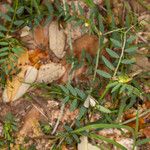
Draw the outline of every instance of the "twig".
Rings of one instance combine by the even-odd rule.
[[[33,107],[37,109],[47,120],[49,120],[47,116],[39,109],[41,108],[39,108],[34,104],[32,102]],[[50,124],[50,123],[49,122],[49,124]]]
[[[126,38],[128,32],[134,27],[134,25],[132,26],[127,30],[124,32],[123,43],[120,57],[116,68],[115,69],[113,76],[114,77],[115,77],[118,71],[122,58],[123,57],[126,44],[126,40],[127,36]]]
[[[126,121],[125,120],[122,124],[121,122],[122,125],[127,124],[136,120],[136,117],[130,119]],[[139,119],[140,118],[148,114],[149,112],[150,114],[150,109],[147,109],[147,110],[139,115]]]
[[[54,128],[52,132],[51,131],[52,136],[56,131],[58,127],[59,124],[64,112],[65,104],[63,102],[62,104],[59,117],[58,118]]]
[[[42,110],[44,110],[47,115],[48,116],[45,115],[43,116],[47,116],[46,117],[48,120],[49,121],[51,117],[50,115],[50,111],[48,110],[47,105],[46,105],[44,100],[40,97],[34,96],[33,94],[29,93],[29,95],[40,107],[45,108]]]
[[[101,50],[100,45],[100,34],[99,37],[99,47],[97,52],[96,61],[94,72],[94,73],[92,81],[94,82],[96,77],[98,65],[99,65],[99,59]],[[93,89],[91,86],[89,93],[90,95]]]
[[[102,35],[106,35],[119,31],[126,29],[126,27],[117,29],[107,32],[104,34]]]
[[[127,32],[124,33],[123,44],[120,57],[116,68],[115,69],[113,76],[114,77],[115,77],[119,68],[122,58],[124,54],[125,47],[126,43],[126,34]]]
[[[13,25],[15,19],[18,6],[18,0],[15,0],[15,8],[12,20],[7,31],[6,35],[7,37]]]
[[[148,44],[148,42],[144,37],[137,33],[136,35],[145,43]]]
[[[71,58],[73,56],[73,52],[74,50],[72,44],[71,34],[71,30],[69,30],[69,43]],[[72,68],[73,70],[74,64],[74,60],[71,64],[71,67],[69,71],[68,82],[69,83],[70,83],[73,77],[74,71],[71,73]]]
[[[66,2],[67,1],[63,0],[63,8],[66,16],[67,11],[66,13]]]

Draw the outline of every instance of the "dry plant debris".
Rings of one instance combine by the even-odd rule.
[[[66,37],[64,31],[62,29],[58,29],[60,28],[57,21],[53,21],[53,23],[52,21],[49,27],[49,47],[51,51],[52,49],[52,51],[58,58],[62,58],[64,56],[65,52],[64,50],[66,41]]]
[[[52,82],[59,79],[61,77],[62,77],[66,70],[64,66],[63,66],[59,63],[54,63],[52,62],[41,66],[39,69],[38,75],[37,78],[37,80],[35,81],[40,82],[50,83]]]
[[[12,81],[8,80],[7,82],[7,86],[6,86],[4,91],[3,92],[3,102],[10,102],[14,101],[18,99],[24,95],[26,93],[30,86],[30,84],[34,83],[36,80],[38,71],[37,70],[37,69],[31,66],[25,66],[21,68],[21,72],[12,79]]]
[[[83,136],[81,138],[80,136],[81,143],[78,144],[78,150],[101,150],[96,146],[95,146],[88,142],[88,138]]]
[[[25,150],[46,150],[50,149],[75,150],[98,150],[102,149],[123,150],[128,150],[149,149],[150,145],[150,96],[149,73],[150,69],[149,52],[149,47],[150,35],[149,24],[150,18],[148,1],[135,0],[127,1],[116,0],[112,1],[108,0],[92,0],[78,1],[62,0],[40,1],[36,0],[32,1],[20,1],[2,0],[0,3],[0,73],[0,81],[3,85],[0,89],[1,100],[0,113],[0,149]]]

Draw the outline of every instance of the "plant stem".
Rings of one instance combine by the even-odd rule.
[[[16,16],[16,12],[18,7],[18,0],[15,0],[15,8],[13,17],[10,25],[9,26],[8,30],[6,34],[6,38],[8,36],[10,31],[12,27]]]
[[[96,74],[99,63],[99,58],[101,49],[100,46],[100,35],[99,38],[99,47],[97,53],[96,62],[95,66],[94,73],[92,81],[94,82],[96,77]],[[89,93],[90,95],[93,89],[93,87],[91,87]]]
[[[120,57],[116,68],[115,69],[113,76],[114,77],[115,77],[118,71],[122,58],[124,54],[125,47],[126,43],[126,36],[127,32],[124,33],[123,44]]]
[[[58,127],[64,113],[65,104],[62,103],[60,113],[60,115],[59,115],[56,123],[51,134],[53,135],[56,131]]]
[[[136,120],[136,117],[132,118],[123,122],[123,123],[120,124],[123,125],[127,124]],[[147,110],[139,115],[139,118],[144,116],[148,114],[149,112],[150,114],[150,109],[147,109]]]
[[[113,76],[114,77],[115,77],[117,73],[121,63],[122,57],[123,57],[126,44],[127,33],[131,30],[130,29],[134,27],[134,25],[132,26],[124,32],[124,35],[122,48],[120,57],[116,68],[115,69]],[[102,100],[105,96],[109,89],[109,88],[106,87],[104,91],[100,97],[100,100]],[[108,84],[109,84],[113,81],[111,79]]]
[[[136,25],[134,25],[132,26],[125,31],[124,34],[123,39],[123,43],[120,57],[116,68],[114,72],[113,77],[115,77],[118,71],[119,67],[121,63],[122,57],[123,57],[126,44],[126,39],[127,41],[126,37],[127,39],[127,33]]]
[[[126,29],[125,27],[123,28],[116,29],[108,32],[107,31],[104,35],[103,33],[104,36],[112,33]]]
[[[67,11],[66,13],[66,2],[67,1],[63,0],[63,8],[66,16]]]
[[[107,88],[107,85],[104,91],[100,97],[99,99],[102,100],[106,94],[109,90],[109,88]],[[110,80],[108,84],[112,83],[111,82]]]

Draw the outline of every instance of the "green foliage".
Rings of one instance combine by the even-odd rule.
[[[1,39],[0,46],[0,69],[1,73],[0,78],[2,84],[5,84],[5,81],[7,77],[10,78],[13,74],[17,74],[19,71],[19,69],[17,67],[17,62],[18,58],[21,54],[24,51],[22,46],[21,45],[18,41],[19,40],[17,40],[13,38],[10,38],[6,39]]]
[[[101,76],[105,78],[111,78],[112,76],[108,73],[104,71],[100,70],[97,70],[97,73]]]
[[[17,39],[12,36],[12,34],[15,34],[18,30],[25,26],[28,26],[32,28],[35,26],[39,25],[43,20],[45,25],[46,24],[50,21],[52,20],[52,15],[54,10],[51,3],[47,1],[46,3],[41,5],[41,2],[38,0],[26,0],[28,1],[20,0],[15,0],[12,6],[5,4],[4,5],[7,11],[6,13],[0,12],[0,19],[1,23],[0,28],[0,73],[1,71],[0,80],[1,85],[5,85],[6,78],[11,78],[13,74],[17,74],[19,71],[16,66],[18,58],[23,51],[23,49],[24,49],[22,45]]]
[[[63,103],[65,104],[70,103],[70,111],[73,111],[78,108],[80,111],[78,118],[79,119],[80,119],[84,116],[86,112],[86,108],[82,106],[87,96],[87,94],[81,90],[77,88],[75,88],[70,84],[65,85],[67,86],[60,85],[61,90],[63,90],[60,92],[65,92],[61,94],[65,96],[61,96],[61,98],[64,97],[63,99]]]
[[[3,139],[4,140],[0,141],[0,146],[1,148],[7,146],[8,148],[10,147],[10,143],[14,142],[14,140],[13,133],[17,131],[17,125],[16,121],[14,117],[11,113],[8,113],[5,117],[4,123],[3,126]]]
[[[52,129],[52,128],[48,123],[42,122],[41,121],[40,126],[44,134],[49,135],[51,133]]]
[[[79,135],[86,135],[92,139],[101,140],[112,144],[121,149],[125,150],[126,148],[113,140],[98,135],[93,131],[101,129],[115,128],[120,129],[124,128],[130,131],[135,141],[134,145],[141,145],[149,142],[149,139],[137,140],[137,128],[135,132],[131,127],[122,125],[120,121],[122,114],[130,108],[136,103],[137,99],[144,95],[142,90],[139,85],[139,83],[135,84],[136,78],[129,74],[131,73],[130,67],[136,62],[134,56],[138,49],[138,45],[133,44],[137,38],[132,29],[136,29],[137,21],[136,16],[132,16],[131,12],[125,16],[125,21],[123,24],[121,19],[118,26],[116,25],[115,18],[111,6],[110,0],[105,0],[104,3],[105,3],[103,13],[101,10],[92,0],[84,0],[87,6],[90,10],[87,16],[86,13],[80,4],[76,5],[72,0],[71,5],[67,3],[63,3],[58,0],[56,0],[51,4],[49,0],[42,4],[40,0],[15,0],[12,6],[6,5],[8,11],[5,14],[0,11],[0,19],[1,23],[0,28],[0,80],[2,84],[5,84],[6,78],[10,77],[11,78],[13,74],[17,74],[19,71],[16,67],[16,63],[18,58],[24,49],[21,43],[11,35],[16,33],[20,29],[25,26],[33,28],[41,23],[45,25],[54,18],[55,18],[66,23],[73,23],[75,27],[81,26],[82,32],[88,32],[91,34],[95,34],[99,39],[99,48],[95,59],[83,50],[82,52],[80,61],[73,56],[68,57],[68,62],[73,65],[70,75],[85,64],[88,68],[87,75],[93,75],[93,79],[91,81],[87,81],[89,86],[77,85],[72,82],[68,83],[65,85],[37,85],[48,90],[48,96],[61,101],[66,105],[70,104],[70,111],[79,110],[79,114],[74,124],[64,126],[65,132],[60,133],[55,137],[62,141],[65,139],[66,144],[79,143]],[[13,141],[12,133],[15,131],[16,123],[11,117],[5,120],[3,133],[6,141],[11,142]],[[84,108],[84,103],[89,94],[94,98],[97,98],[95,107]],[[105,103],[107,100],[107,94],[111,95],[111,102],[121,104],[116,108],[109,109],[105,107]],[[97,123],[88,124],[90,120],[89,116],[95,113],[100,113],[102,119]],[[47,124],[41,124],[42,131],[49,136],[52,127]],[[99,67],[100,60],[108,70],[103,70]],[[126,12],[129,12],[128,2],[124,2]],[[102,55],[103,48],[105,49],[109,57]],[[94,86],[97,84],[101,84],[101,92],[99,92],[99,86]],[[111,21],[109,24],[107,21],[110,17]],[[31,149],[35,149],[34,145],[29,148]],[[107,39],[105,43],[105,39]]]

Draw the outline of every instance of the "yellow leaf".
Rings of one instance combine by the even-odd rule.
[[[20,66],[22,66],[26,65],[30,63],[29,60],[29,54],[27,50],[25,50],[23,54],[22,52],[22,54],[18,59],[18,66],[22,65]]]
[[[36,80],[37,74],[38,73],[37,69],[31,66],[26,66],[22,67],[22,69],[20,73],[13,77],[14,78],[10,81],[9,79],[7,82],[7,84],[3,93],[3,101],[5,102],[9,102],[14,101],[18,99],[23,95],[26,93],[29,88],[31,83],[32,83]]]

